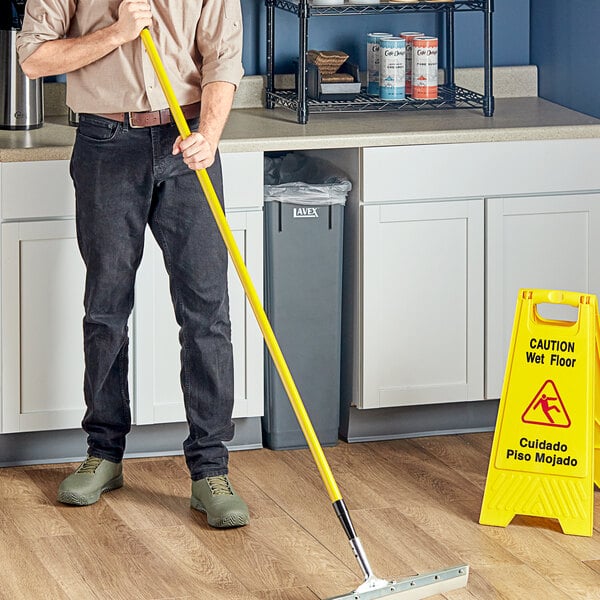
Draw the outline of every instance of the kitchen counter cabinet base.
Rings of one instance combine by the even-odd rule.
[[[353,441],[461,431],[493,428],[511,332],[518,287],[554,288],[600,294],[600,178],[595,159],[600,153],[599,139],[563,140],[377,147],[360,149],[360,199],[350,204],[346,213],[344,297],[341,436]],[[443,423],[448,411],[463,418]]]
[[[79,428],[84,414],[83,386],[84,374],[82,329],[85,270],[77,245],[74,195],[66,160],[0,164],[0,205],[2,209],[2,297],[1,314],[2,336],[2,393],[0,432],[5,433]],[[130,392],[132,415],[139,425],[185,420],[179,380],[179,357],[178,332],[169,295],[167,278],[159,251],[150,247],[138,277],[138,292],[130,328]],[[258,289],[262,291],[262,152],[226,153],[222,159],[225,178],[226,207],[232,228]],[[248,420],[263,414],[263,352],[262,339],[233,268],[229,272],[236,387],[235,418]],[[154,290],[155,277],[165,293]],[[198,202],[204,201],[198,187]],[[172,379],[164,373],[175,372]],[[149,233],[146,242],[154,241]]]

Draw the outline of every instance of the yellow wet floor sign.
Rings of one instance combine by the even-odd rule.
[[[596,334],[596,353],[595,384],[596,388],[595,399],[594,438],[594,481],[596,486],[600,489],[600,314],[597,321]]]
[[[598,327],[598,307],[595,295],[550,290],[520,290],[518,298],[510,347],[480,517],[480,524],[506,526],[518,514],[558,519],[564,533],[591,536],[593,532],[594,477],[600,484],[600,422],[595,422],[594,410],[600,396],[595,393],[596,385],[600,383],[596,335]],[[578,319],[574,322],[548,320],[539,315],[537,305],[543,303],[566,304],[578,308]],[[594,453],[598,458],[594,467]]]

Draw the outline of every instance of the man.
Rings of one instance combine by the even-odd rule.
[[[240,0],[201,0],[187,2],[124,0],[29,0],[17,45],[23,71],[31,78],[67,73],[67,103],[79,116],[79,126],[71,160],[71,173],[75,188],[78,244],[86,267],[84,334],[85,373],[84,394],[87,408],[82,425],[88,436],[88,458],[60,485],[58,499],[65,504],[88,505],[97,501],[102,493],[123,486],[122,459],[131,422],[128,393],[128,320],[133,306],[135,273],[141,261],[145,228],[148,224],[163,253],[181,336],[181,381],[190,432],[183,449],[192,480],[191,507],[207,513],[210,526],[231,528],[249,523],[248,507],[232,488],[228,478],[228,454],[223,442],[233,438],[233,371],[226,272],[227,253],[193,170],[206,168],[221,199],[222,179],[217,146],[232,105],[234,92],[243,74],[241,62],[242,29]],[[180,139],[139,34],[144,27],[149,27],[193,135],[184,140]]]

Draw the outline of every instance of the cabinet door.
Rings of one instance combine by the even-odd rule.
[[[497,198],[487,200],[487,297],[486,398],[500,398],[518,291],[522,288],[565,290],[600,294],[600,193],[579,195]],[[570,307],[549,305],[540,309],[545,317],[555,319],[576,320],[576,311]]]
[[[139,271],[136,286],[136,307],[134,315],[135,343],[135,422],[139,424],[184,421],[185,417],[180,381],[180,350],[177,325],[169,292],[168,279],[160,250],[149,232],[143,261]],[[262,416],[264,403],[263,388],[263,343],[261,334],[231,261],[228,273],[234,359],[234,382],[235,390],[234,417]],[[262,211],[253,211],[228,213],[227,218],[235,239],[258,292],[262,296],[262,260],[263,228]]]
[[[83,386],[83,343],[82,339],[83,297],[85,274],[76,241],[75,225],[72,220],[59,221],[8,223],[2,225],[2,432],[10,432],[72,428],[79,427],[84,413]]]
[[[425,202],[418,204],[368,205],[363,207],[363,363],[362,408],[371,408],[477,400],[483,399],[483,239],[484,233],[483,200],[467,201]]]

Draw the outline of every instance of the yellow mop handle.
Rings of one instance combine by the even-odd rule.
[[[336,502],[342,498],[338,487],[291,374],[255,288],[247,270],[209,176],[205,169],[195,171],[210,208],[261,330],[265,341],[287,394],[331,501]],[[140,34],[164,93],[182,139],[188,138],[191,132],[177,100],[149,30],[145,28]]]

